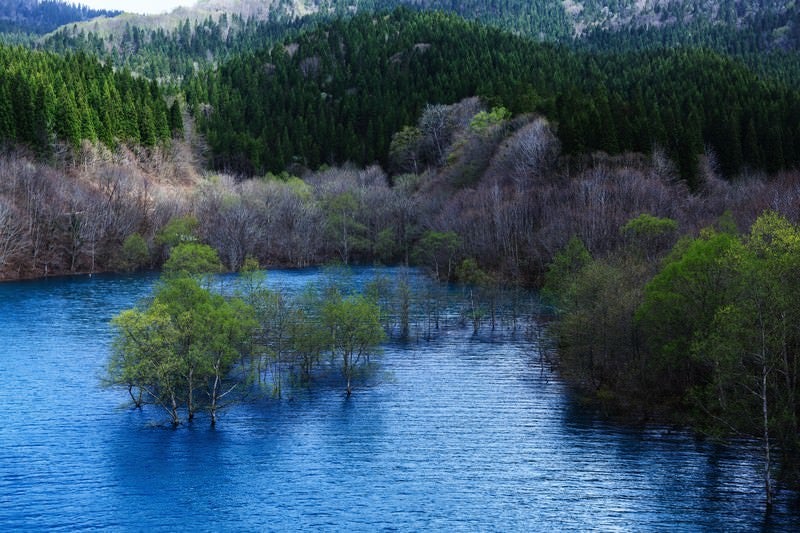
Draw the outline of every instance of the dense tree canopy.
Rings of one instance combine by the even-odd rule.
[[[592,260],[574,241],[556,258],[550,275],[559,310],[559,320],[555,328],[561,349],[560,361],[565,374],[602,399],[643,406],[668,406],[672,415],[692,422],[698,428],[713,435],[743,435],[760,440],[764,453],[765,496],[769,506],[773,493],[774,462],[790,471],[800,443],[798,430],[800,338],[796,325],[800,312],[798,286],[800,267],[800,227],[775,212],[766,211],[752,225],[748,233],[742,235],[728,222],[719,223],[720,229],[707,228],[698,237],[681,239],[661,262],[621,249],[609,258]]]
[[[129,72],[115,72],[110,66],[101,64],[97,59],[81,53],[63,56],[27,50],[21,47],[0,46],[0,141],[25,144],[41,152],[45,152],[56,138],[77,148],[84,139],[113,146],[120,142],[152,146],[171,137],[173,128],[179,127],[171,118],[160,88],[156,83],[132,76]]]
[[[487,101],[503,104],[515,113],[537,111],[558,123],[558,134],[566,153],[648,151],[655,145],[663,146],[692,186],[696,182],[698,156],[711,149],[724,175],[732,176],[745,166],[775,171],[795,165],[800,157],[800,98],[795,90],[759,79],[743,65],[706,50],[660,50],[614,54],[574,52],[564,47],[540,44],[442,14],[399,11],[382,17],[364,16],[331,23],[271,49],[242,56],[186,86],[186,95],[211,143],[214,166],[248,174],[280,170],[295,162],[313,168],[325,163],[387,161],[392,134],[413,123],[428,103],[450,103],[477,94]]]
[[[93,55],[120,68],[125,68],[149,78],[168,81],[192,78],[198,68],[210,68],[242,53],[267,46],[316,23],[319,17],[306,17],[294,19],[278,10],[267,20],[261,21],[243,17],[237,14],[224,15],[216,19],[209,16],[199,20],[184,19],[173,29],[143,27],[126,21],[124,29],[116,34],[83,29],[75,25],[68,25],[47,36],[41,44],[44,49],[60,53],[80,51]]]

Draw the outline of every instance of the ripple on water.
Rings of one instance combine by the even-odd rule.
[[[149,292],[154,276],[100,277],[0,285],[0,400],[5,417],[0,437],[0,528],[8,530],[298,530],[302,529],[417,530],[752,530],[763,526],[756,451],[727,449],[696,441],[684,433],[658,428],[618,428],[574,407],[565,388],[554,375],[539,368],[533,346],[521,341],[486,342],[463,331],[450,331],[435,341],[408,345],[390,344],[381,359],[384,376],[346,401],[335,379],[291,400],[267,400],[226,411],[217,430],[210,430],[204,420],[175,431],[160,425],[160,412],[120,409],[125,394],[98,387],[110,344],[109,318]],[[800,529],[794,495],[784,492],[768,527],[781,530]],[[319,271],[269,273],[269,283],[295,289],[321,275]]]

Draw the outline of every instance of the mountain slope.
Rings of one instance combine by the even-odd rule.
[[[181,127],[177,109],[171,114],[157,84],[124,72],[114,72],[110,66],[102,64],[93,57],[79,54],[65,56],[0,45],[0,144],[24,144],[40,153],[48,153],[56,139],[77,149],[83,140],[98,141],[112,147],[121,142],[151,146],[170,138],[172,131]]]
[[[88,20],[101,16],[112,17],[121,13],[119,11],[95,10],[79,4],[68,3],[56,0],[0,0],[0,32],[14,32],[44,34],[66,24]]]
[[[346,21],[334,21],[270,49],[241,56],[185,86],[187,101],[194,110],[212,148],[214,166],[247,174],[281,170],[294,162],[313,168],[321,164],[386,162],[392,134],[414,123],[427,104],[445,104],[476,95],[496,105],[504,105],[516,113],[539,112],[556,122],[565,152],[577,154],[598,150],[613,153],[628,151],[649,152],[655,144],[666,148],[686,180],[693,181],[699,156],[706,149],[713,151],[724,175],[732,176],[745,166],[773,171],[800,163],[800,98],[795,90],[760,80],[741,64],[705,50],[669,50],[605,54],[575,52],[566,47],[541,44],[451,16],[402,10],[383,16],[360,15]]]
[[[800,77],[800,7],[785,0],[763,0],[757,4],[743,0],[576,0],[466,0],[462,2],[442,0],[272,0],[265,2],[250,0],[203,0],[190,8],[179,8],[168,14],[154,15],[125,14],[66,26],[42,40],[42,47],[59,52],[81,50],[97,55],[119,67],[126,67],[150,78],[180,80],[203,68],[212,67],[239,53],[270,46],[285,36],[335,18],[347,18],[359,13],[371,13],[403,6],[416,10],[442,10],[542,41],[555,41],[589,49],[615,52],[681,46],[705,47],[741,58],[764,75],[781,77],[788,83],[797,83]]]

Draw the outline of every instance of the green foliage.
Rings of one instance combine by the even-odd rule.
[[[197,243],[184,243],[173,248],[168,259],[164,265],[163,269],[166,275],[172,277],[199,276],[218,273],[222,271],[222,264],[216,251],[208,245]]]
[[[170,135],[168,128],[158,126],[167,123],[167,109],[159,87],[140,78],[134,78],[128,71],[117,71],[86,54],[59,55],[0,45],[0,140],[25,144],[40,152],[49,151],[52,138],[56,138],[77,148],[83,140],[100,141],[113,148],[118,142],[152,145],[167,140]],[[130,125],[121,119],[128,108],[139,109],[140,115],[136,123]]]
[[[254,257],[250,256],[246,256],[240,268],[240,273],[247,275],[256,275],[260,271],[261,267],[258,260]]]
[[[493,281],[491,275],[480,268],[477,262],[474,258],[466,258],[456,267],[455,276],[462,283],[478,286],[483,286],[488,285]]]
[[[568,278],[561,280],[560,318],[554,329],[559,343],[560,360],[564,373],[588,390],[595,391],[602,390],[628,394],[641,391],[641,366],[636,347],[632,342],[635,337],[634,312],[641,302],[643,283],[640,264],[599,260],[586,263]]]
[[[800,401],[800,334],[796,326],[800,316],[800,227],[774,212],[764,212],[753,224],[748,235],[740,236],[727,216],[718,224],[726,230],[705,229],[698,237],[681,239],[649,282],[651,262],[623,247],[610,258],[584,262],[588,257],[575,242],[559,255],[550,273],[559,274],[560,316],[553,328],[558,340],[562,372],[604,402],[626,402],[638,406],[657,405],[693,423],[695,427],[714,436],[743,435],[760,440],[764,454],[764,475],[767,506],[771,503],[774,449],[782,450],[785,465],[798,450],[798,408]],[[674,222],[644,215],[624,225],[622,232],[651,239],[675,230]]]
[[[482,111],[475,115],[470,123],[470,128],[475,132],[480,134],[493,127],[501,124],[511,117],[511,112],[504,107],[495,107],[488,111]]]
[[[800,268],[800,229],[775,213],[765,212],[753,225],[742,246],[726,258],[734,273],[728,297],[714,310],[707,334],[696,336],[692,349],[695,358],[710,370],[707,379],[697,383],[693,393],[694,402],[728,426],[748,435],[762,436],[766,430],[786,449],[798,449],[797,414],[799,397],[797,364],[800,359],[800,335],[794,325],[800,318],[800,282],[797,275]]]
[[[112,323],[116,331],[108,378],[110,383],[141,391],[138,401],[157,404],[166,411],[174,425],[180,424],[180,410],[184,408],[190,421],[198,409],[207,409],[214,425],[221,400],[231,389],[224,388],[234,364],[244,353],[255,326],[254,310],[239,299],[226,299],[203,288],[192,278],[172,278],[166,280],[157,290],[152,302],[144,308],[127,310],[116,316]]]
[[[416,174],[422,170],[421,166],[422,160],[421,150],[422,142],[422,132],[418,127],[404,126],[401,130],[393,134],[388,154],[390,170],[396,173],[401,174],[406,172]]]
[[[653,364],[655,370],[661,377],[659,386],[663,388],[662,393],[679,399],[707,370],[691,357],[691,347],[695,341],[708,335],[717,309],[729,300],[734,274],[728,258],[741,248],[741,242],[736,236],[707,229],[699,238],[678,243],[662,269],[646,286],[643,304],[637,312],[637,319],[643,330],[648,346],[654,357]]]
[[[667,218],[656,217],[647,213],[643,213],[627,222],[620,231],[634,249],[651,260],[655,260],[675,242],[678,226],[677,221]]]
[[[157,245],[166,247],[167,249],[183,244],[196,242],[197,238],[196,233],[198,222],[195,216],[184,216],[172,218],[157,234],[155,240]]]
[[[351,382],[360,363],[369,360],[370,355],[385,338],[385,334],[379,319],[380,311],[377,304],[360,295],[355,295],[343,297],[337,292],[330,292],[322,303],[321,310],[321,320],[330,333],[330,345],[332,354],[341,361],[343,375],[347,381],[346,392],[349,397],[353,391]]]
[[[339,253],[339,258],[345,265],[349,264],[352,256],[369,250],[369,242],[366,236],[367,227],[358,219],[359,202],[354,192],[346,191],[327,198],[322,207],[327,216],[326,235]]]
[[[800,269],[800,228],[776,213],[766,212],[754,222],[747,237],[708,231],[699,238],[681,247],[648,286],[645,301],[638,314],[650,348],[656,357],[654,367],[660,391],[681,396],[693,408],[697,425],[714,434],[742,434],[761,439],[764,451],[764,472],[767,506],[772,499],[771,478],[772,447],[777,447],[789,455],[799,450],[798,428],[800,336],[795,325],[800,318],[800,285],[797,274]]]
[[[567,300],[567,294],[571,284],[578,272],[591,263],[592,257],[579,237],[573,236],[561,251],[556,254],[546,273],[542,290],[543,299],[558,307],[563,302]]]
[[[674,219],[656,217],[646,213],[644,213],[626,223],[622,228],[622,232],[639,239],[651,239],[660,237],[673,232],[677,230],[677,223]]]
[[[448,280],[452,277],[456,259],[462,245],[460,237],[455,232],[439,232],[431,230],[425,233],[415,245],[412,256],[415,263],[430,268],[436,279],[441,280]]]
[[[145,239],[138,233],[133,233],[125,239],[123,243],[120,262],[121,268],[126,271],[134,271],[144,267],[149,263],[150,257],[150,253]]]

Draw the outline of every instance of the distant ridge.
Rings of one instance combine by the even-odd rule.
[[[120,11],[100,10],[92,9],[84,5],[53,0],[0,0],[0,32],[15,32],[41,34],[47,33],[63,25],[78,22],[85,21],[102,16],[112,17],[120,14]]]

